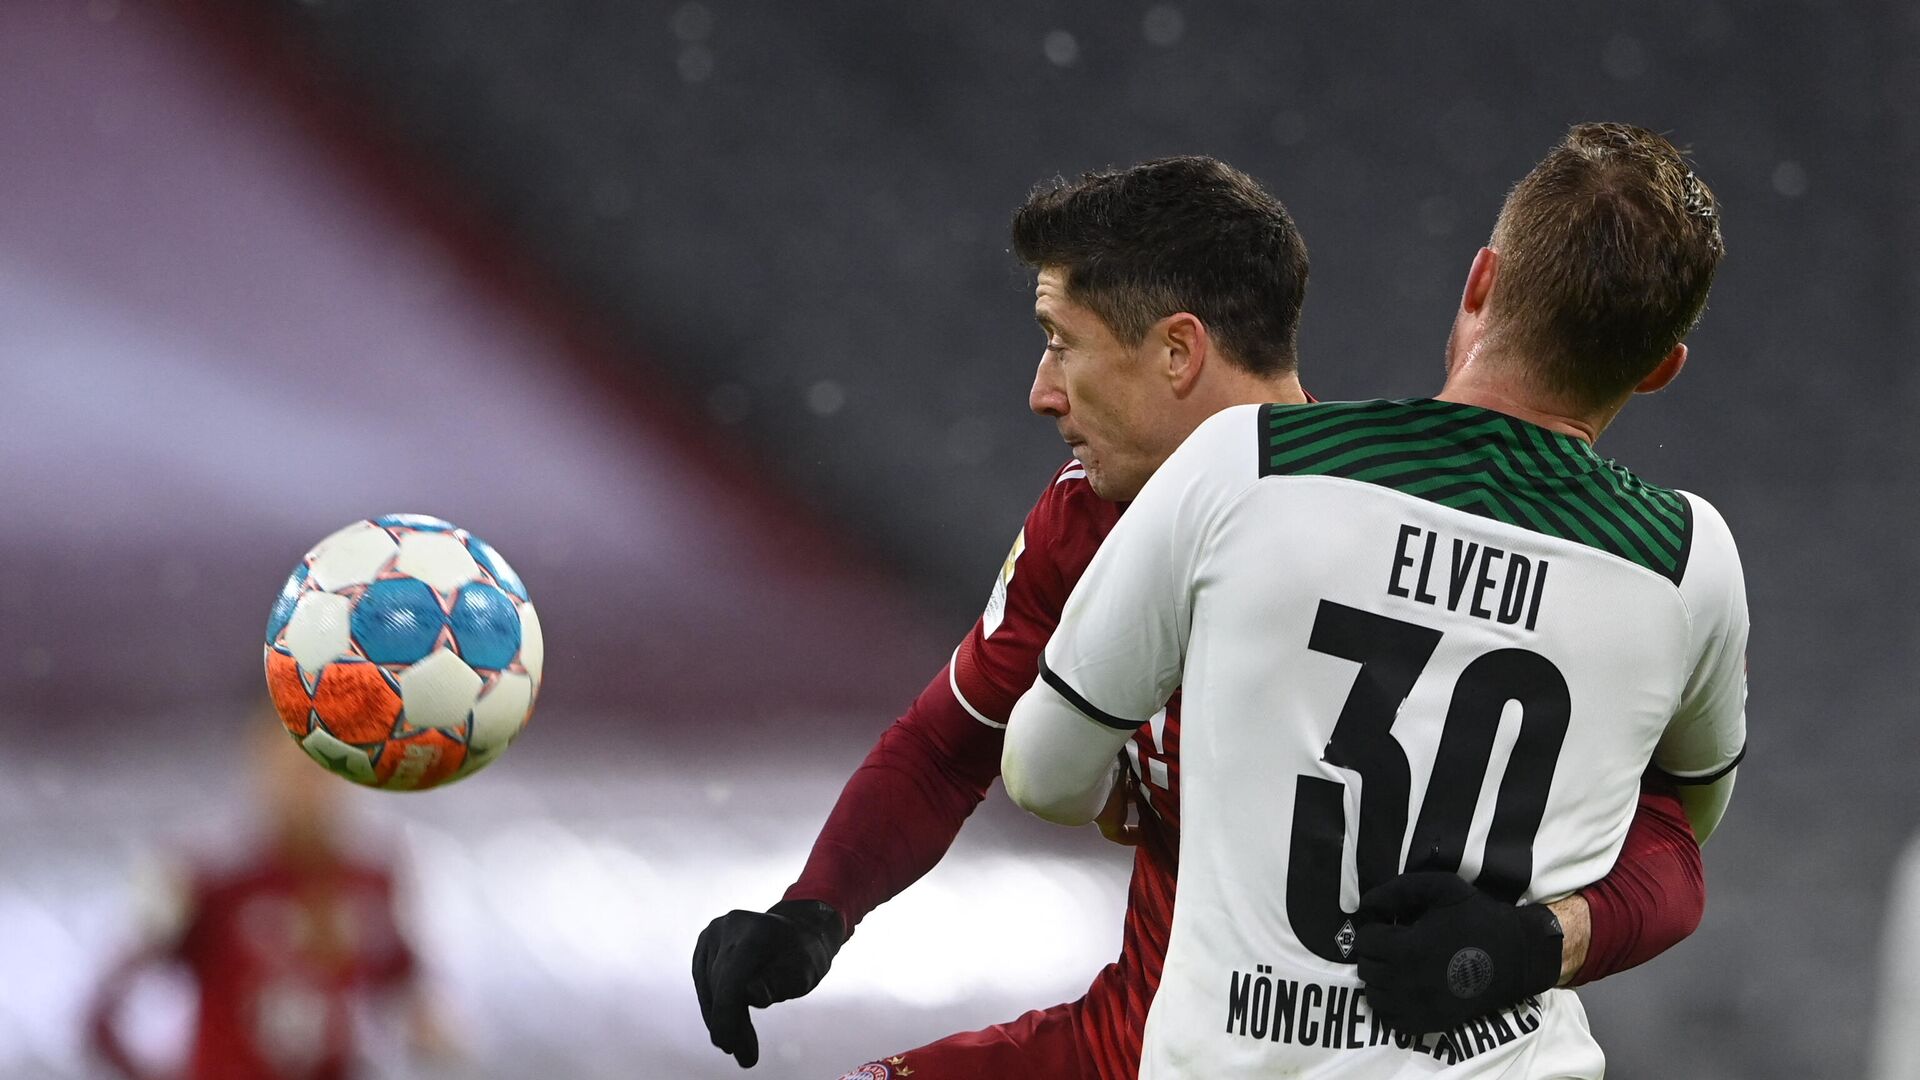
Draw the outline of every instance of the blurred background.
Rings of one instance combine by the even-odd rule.
[[[260,636],[272,594],[303,550],[348,520],[397,510],[443,515],[485,537],[517,563],[547,626],[548,677],[533,727],[503,765],[426,797],[341,791],[364,850],[399,852],[411,937],[455,1054],[426,1060],[375,1034],[371,1076],[740,1076],[705,1040],[685,969],[695,933],[714,914],[776,900],[853,766],[970,625],[1025,511],[1066,454],[1024,398],[1041,343],[1005,222],[1036,180],[1173,153],[1211,153],[1252,172],[1289,204],[1314,254],[1302,342],[1304,382],[1323,399],[1431,393],[1460,283],[1507,187],[1575,120],[1627,119],[1687,143],[1723,202],[1729,251],[1684,379],[1628,411],[1601,448],[1651,478],[1713,498],[1740,536],[1753,606],[1751,749],[1731,815],[1708,849],[1709,913],[1697,935],[1660,960],[1582,992],[1616,1075],[1728,1078],[1895,1075],[1873,1032],[1908,1029],[1883,946],[1895,864],[1920,817],[1909,774],[1920,753],[1914,693],[1920,306],[1920,5],[1892,0],[1449,6],[976,0],[967,4],[552,0],[8,0],[0,5],[0,1077],[99,1077],[83,1021],[102,972],[138,941],[150,867],[233,851],[258,827],[241,733],[261,724]],[[867,920],[817,994],[761,1018],[765,1076],[832,1077],[870,1057],[1076,996],[1116,949],[1127,853],[1020,817],[994,792],[938,871]],[[175,1055],[192,1001],[177,979],[154,975],[130,992],[124,1022],[136,1055]]]

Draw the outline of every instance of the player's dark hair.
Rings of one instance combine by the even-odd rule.
[[[1490,243],[1501,259],[1489,303],[1488,341],[1503,352],[1524,359],[1549,388],[1587,406],[1607,405],[1633,390],[1697,324],[1724,249],[1717,200],[1675,145],[1656,133],[1625,123],[1590,123],[1574,126],[1557,146],[1512,189],[1503,206]]]
[[[1060,177],[1036,187],[1012,218],[1014,254],[1029,267],[1062,271],[1067,296],[1097,314],[1123,343],[1138,344],[1157,320],[1184,311],[1202,321],[1230,361],[1257,375],[1285,374],[1297,365],[1296,333],[1308,272],[1307,250],[1286,208],[1249,176],[1211,157],[1187,156],[1150,161],[1122,170],[1088,173],[1073,182]]]

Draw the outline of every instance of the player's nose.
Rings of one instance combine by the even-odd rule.
[[[1056,365],[1052,362],[1050,356],[1043,356],[1037,368],[1035,378],[1029,393],[1029,408],[1038,415],[1056,417],[1064,416],[1068,411],[1069,404],[1064,385],[1059,378]]]

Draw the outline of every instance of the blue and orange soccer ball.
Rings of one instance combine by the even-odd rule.
[[[463,778],[491,763],[524,728],[537,698],[545,652],[540,624],[521,579],[490,545],[445,521],[421,515],[395,514],[354,523],[327,537],[304,556],[273,602],[266,633],[266,678],[274,704],[288,731],[317,763],[359,784],[393,790],[421,790]]]

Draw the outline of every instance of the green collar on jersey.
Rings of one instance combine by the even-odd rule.
[[[1692,534],[1692,507],[1679,493],[1646,483],[1622,466],[1598,456],[1587,442],[1482,407],[1425,399],[1261,406],[1259,451],[1260,475],[1316,475],[1340,477],[1382,486],[1458,510],[1610,552],[1677,582],[1684,576]]]

